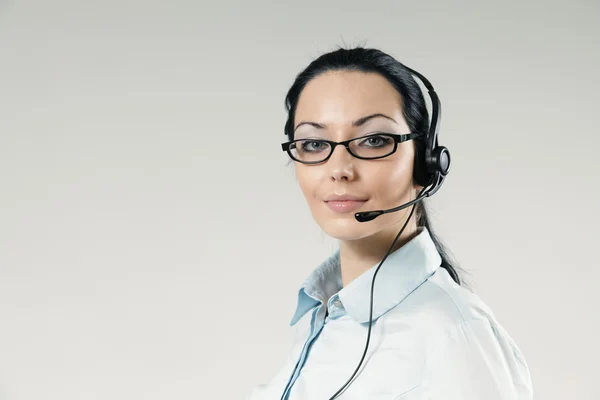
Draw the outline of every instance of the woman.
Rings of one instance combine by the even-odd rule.
[[[533,393],[527,364],[518,347],[496,320],[490,309],[475,295],[461,286],[460,278],[430,226],[423,201],[360,223],[356,212],[391,209],[418,199],[432,182],[425,159],[428,137],[432,136],[423,94],[409,70],[392,57],[376,49],[355,48],[338,50],[321,56],[298,75],[286,98],[288,117],[286,131],[289,141],[283,147],[294,161],[297,179],[314,219],[326,233],[339,240],[339,249],[314,270],[300,288],[297,307],[291,323],[296,326],[294,345],[286,363],[270,382],[255,388],[250,400],[297,399],[459,399],[463,400],[532,399]],[[440,116],[434,108],[432,123]]]

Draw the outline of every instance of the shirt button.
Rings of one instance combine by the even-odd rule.
[[[342,306],[342,304],[340,300],[338,299],[336,299],[333,303],[335,307],[341,308]]]

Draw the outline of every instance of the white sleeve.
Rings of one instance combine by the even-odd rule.
[[[524,358],[510,337],[500,328],[485,320],[474,320],[460,323],[447,331],[429,348],[421,390],[424,399],[465,400],[533,400],[533,393],[529,371]]]

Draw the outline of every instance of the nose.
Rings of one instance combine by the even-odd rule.
[[[357,159],[350,154],[348,150],[342,145],[337,145],[326,164],[329,169],[329,173],[332,181],[354,181],[356,173],[355,168],[355,163]]]

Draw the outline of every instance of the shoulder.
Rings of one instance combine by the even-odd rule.
[[[456,397],[449,396],[445,398],[480,398],[497,399],[486,390],[497,386],[509,398],[530,399],[532,391],[528,366],[522,353],[515,342],[497,320],[489,306],[470,290],[455,283],[445,269],[439,268],[430,278],[411,293],[391,313],[404,321],[408,321],[421,349],[424,379],[428,380],[429,389],[448,394],[457,391]],[[467,387],[473,393],[471,397],[460,394]],[[479,384],[472,383],[474,376]]]
[[[457,338],[457,333],[467,331],[472,335],[489,335],[486,339],[501,343],[507,351],[526,367],[525,359],[515,342],[498,321],[490,307],[476,294],[454,282],[446,270],[439,267],[434,274],[408,296],[392,312],[404,320],[408,320],[418,336],[422,338],[423,346],[430,347],[437,346]]]
[[[419,322],[417,326],[427,331],[438,331],[458,325],[478,321],[486,321],[495,322],[496,319],[491,309],[475,294],[468,289],[459,285],[453,281],[446,270],[442,268],[438,268],[435,273],[403,300],[392,312],[396,314],[401,314],[403,318],[413,319],[417,318]]]

